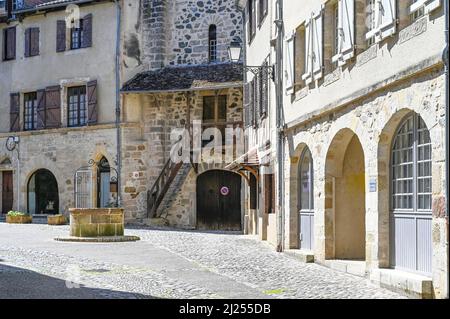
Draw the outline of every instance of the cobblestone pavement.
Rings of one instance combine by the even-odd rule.
[[[44,225],[9,225],[0,222],[0,298],[199,298],[370,298],[404,298],[398,294],[371,284],[368,280],[343,273],[315,264],[306,264],[274,251],[269,245],[256,240],[251,237],[237,234],[170,230],[128,229],[125,234],[140,236],[142,240],[136,243],[92,244],[55,242],[52,238],[68,235],[68,227],[52,227]]]

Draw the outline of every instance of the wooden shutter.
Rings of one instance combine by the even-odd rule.
[[[252,21],[251,26],[251,37],[253,37],[256,33],[256,5],[257,5],[255,0],[249,0],[252,1],[252,8],[251,17]]]
[[[415,12],[421,8],[424,7],[425,11],[425,15],[426,14],[440,7],[441,5],[441,0],[418,0],[414,2],[413,2],[410,7],[410,12],[411,14]]]
[[[29,28],[28,27],[25,31],[25,50],[24,55],[25,57],[29,57],[30,55],[30,49],[31,29]]]
[[[294,93],[295,71],[295,33],[292,33],[294,34],[287,39],[286,38],[285,63],[285,76],[286,94],[289,95]]]
[[[261,94],[261,85],[260,80],[261,74],[258,74],[254,76],[254,84],[255,82],[254,88],[255,92],[254,93],[255,99],[254,108],[255,116],[254,121],[254,125],[257,125],[258,121],[260,118],[260,114]]]
[[[56,51],[59,52],[64,52],[66,49],[66,24],[65,20],[58,20],[57,23],[57,30],[56,47]]]
[[[264,68],[261,74],[261,105],[260,116],[264,118],[267,114],[268,110],[268,83],[269,79],[268,74],[269,73],[267,69],[268,63],[266,62],[263,64]]]
[[[250,126],[254,126],[255,118],[254,120],[255,111],[254,113],[255,105],[255,84],[254,77],[250,83],[250,91],[249,118],[249,124]]]
[[[250,93],[251,85],[250,83],[245,83],[244,85],[243,92],[243,96],[244,116],[244,123],[245,127],[247,127],[251,125],[250,118],[250,114],[251,100]]]
[[[311,20],[310,20],[305,23],[305,52],[304,57],[305,61],[305,72],[302,76],[302,80],[304,80],[307,84],[311,83],[312,79],[312,57],[313,53],[312,48],[313,48],[312,43],[312,27]]]
[[[88,124],[97,124],[98,118],[97,94],[97,81],[95,80],[93,81],[88,82],[87,87],[88,109]]]
[[[39,45],[40,29],[36,27],[37,28],[31,28],[30,31],[30,54],[31,56],[35,56],[39,55]]]
[[[45,99],[46,95],[46,91],[47,90],[43,89],[37,91],[37,103],[36,107],[37,111],[37,116],[36,129],[44,129],[46,126],[46,104]]]
[[[397,15],[396,0],[380,0],[381,5],[379,13],[380,15],[380,32],[379,37],[380,35],[379,41],[389,36],[393,35],[396,31],[397,19]]]
[[[83,48],[92,47],[92,24],[93,22],[91,13],[83,18],[82,23],[83,36],[81,44],[82,49]]]
[[[15,59],[16,55],[16,27],[9,27],[11,28],[4,29],[4,45],[3,58],[6,60],[11,60]]]
[[[10,131],[12,132],[16,132],[20,131],[20,93],[11,93],[10,96]]]
[[[340,59],[340,65],[344,64],[345,62],[354,57],[355,39],[355,0],[339,0],[339,35],[340,39],[339,52],[341,56]]]
[[[45,128],[59,128],[61,125],[61,105],[60,86],[53,86],[45,88]]]
[[[321,78],[323,74],[323,12],[321,9],[317,15],[313,15],[312,22],[313,23],[312,30],[313,37],[312,41],[312,45],[313,53],[312,58],[313,76],[316,81]]]

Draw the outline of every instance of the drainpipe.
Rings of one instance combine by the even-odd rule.
[[[120,85],[121,85],[120,78],[120,54],[121,32],[121,9],[120,0],[115,0],[116,8],[116,54],[115,59],[116,93],[116,104],[115,113],[116,117],[115,122],[116,129],[117,159],[117,197],[117,201],[118,207],[122,207],[121,184],[121,174],[122,170],[121,155],[121,130],[120,126],[121,122],[121,108]]]
[[[284,145],[283,122],[283,42],[283,0],[278,0],[277,15],[277,19],[275,22],[277,30],[276,53],[276,127],[277,151],[278,173],[278,205],[277,228],[277,251],[282,252],[284,248],[284,202],[283,204],[284,196]]]
[[[445,76],[445,99],[446,107],[445,112],[446,116],[445,121],[445,132],[446,130],[445,138],[446,158],[445,156],[446,168],[446,209],[447,231],[446,245],[447,247],[447,256],[448,254],[448,226],[449,200],[449,182],[448,177],[450,173],[450,167],[449,163],[450,157],[449,150],[450,152],[449,142],[450,128],[449,119],[450,121],[449,106],[449,56],[448,58],[449,50],[449,2],[444,0],[445,22],[445,36],[446,46],[444,52]],[[447,285],[446,298],[450,297],[449,296],[448,278],[446,279]]]

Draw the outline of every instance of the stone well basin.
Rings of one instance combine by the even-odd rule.
[[[117,237],[124,236],[124,210],[121,208],[111,208],[85,209],[74,208],[69,210],[70,214],[70,237],[88,238],[109,237]]]

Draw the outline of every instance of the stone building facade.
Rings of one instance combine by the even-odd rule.
[[[445,47],[445,9],[441,1],[381,1],[386,11],[380,9],[377,2],[345,0],[312,1],[278,1],[283,13],[276,12],[276,1],[269,1],[268,21],[283,20],[283,35],[260,23],[252,33],[251,26],[260,20],[260,1],[241,1],[241,6],[246,8],[247,60],[247,65],[260,65],[266,57],[283,65],[283,91],[284,149],[283,206],[277,208],[275,216],[266,215],[259,207],[260,227],[253,230],[272,243],[278,243],[272,232],[282,238],[285,251],[306,261],[314,261],[333,268],[369,278],[375,283],[416,296],[443,298],[448,297],[448,217],[445,207],[446,174],[445,169],[445,113],[446,99],[443,51]],[[267,134],[263,122],[249,129],[256,137],[250,141],[250,148],[256,146]],[[283,39],[283,58],[277,59],[275,42],[280,35]],[[268,112],[275,114],[277,106],[272,97]],[[282,233],[270,224],[282,222]],[[251,73],[246,82],[253,81]],[[250,102],[250,113],[255,104]]]

